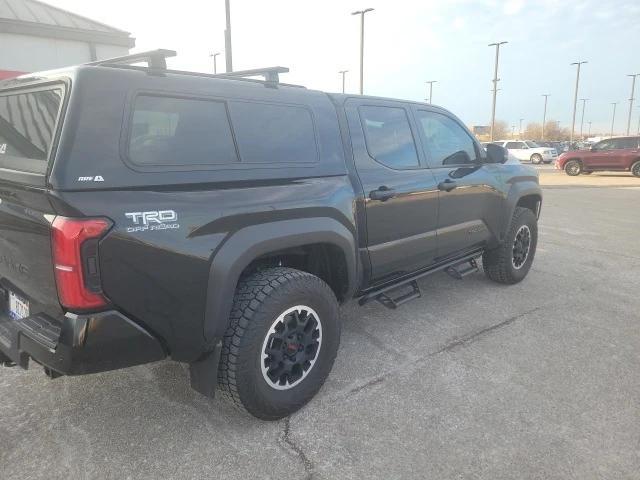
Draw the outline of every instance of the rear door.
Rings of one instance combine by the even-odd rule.
[[[413,106],[414,113],[425,155],[435,177],[439,193],[438,236],[438,260],[444,259],[485,244],[488,240],[497,235],[503,204],[500,170],[501,165],[482,163],[481,147],[463,125],[454,117],[440,110],[432,109],[426,106]]]
[[[24,89],[0,90],[0,282],[2,302],[0,316],[0,342],[7,342],[3,322],[40,312],[59,313],[60,309],[55,284],[51,248],[50,225],[55,215],[46,186],[46,177],[60,119],[66,88],[65,84],[55,83]]]
[[[417,133],[412,126],[409,107],[402,102],[380,101],[365,99],[348,99],[345,106],[348,120],[357,172],[364,190],[366,217],[366,233],[373,283],[419,269],[432,263],[437,253],[437,240],[436,236],[438,196],[435,179],[431,171],[426,168],[416,139]]]

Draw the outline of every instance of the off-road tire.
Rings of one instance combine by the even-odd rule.
[[[569,160],[564,166],[564,170],[567,175],[572,176],[576,176],[580,175],[581,172],[582,174],[582,168],[583,170],[582,163],[578,160]]]
[[[516,207],[514,214],[504,241],[500,246],[494,249],[485,251],[483,255],[483,268],[485,273],[488,278],[496,282],[506,284],[514,284],[519,282],[525,278],[532,264],[535,254],[537,243],[537,219],[535,214],[529,209],[520,207]],[[523,226],[528,227],[530,234],[530,243],[528,253],[525,260],[519,268],[514,267],[514,245],[517,235]]]
[[[638,161],[637,161],[631,166],[630,170],[633,175],[637,177],[640,177],[640,160]]]
[[[340,324],[338,316],[338,303],[332,290],[323,280],[309,273],[290,268],[276,267],[256,272],[241,278],[236,289],[229,325],[224,337],[221,358],[218,371],[218,382],[221,392],[239,409],[264,420],[277,420],[289,415],[301,408],[318,392],[331,371],[339,345],[340,335]],[[322,341],[316,355],[315,362],[301,382],[279,391],[269,384],[263,375],[261,363],[263,345],[274,322],[284,312],[297,305],[305,305],[317,312],[321,326]]]
[[[543,163],[543,159],[541,155],[539,154],[533,154],[530,158],[531,163],[536,165],[541,164]]]

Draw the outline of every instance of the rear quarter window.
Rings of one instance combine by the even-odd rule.
[[[231,118],[238,145],[241,161],[248,163],[313,163],[318,161],[318,152],[313,121],[310,111],[303,107],[298,106],[250,102],[230,101]]]
[[[142,166],[180,166],[221,165],[237,163],[238,159],[225,103],[217,101],[145,95],[138,95],[135,100],[130,128],[128,151],[129,158],[134,164]]]
[[[64,89],[61,85],[50,88],[41,88],[28,91],[18,91],[0,92],[0,166],[16,170],[42,174],[46,173],[48,163],[63,102]]]

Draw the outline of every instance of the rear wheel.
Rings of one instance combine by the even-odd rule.
[[[533,154],[530,159],[533,164],[541,164],[543,161],[543,159],[541,155],[539,154]]]
[[[570,160],[565,164],[564,169],[565,173],[570,176],[575,176],[579,175],[582,171],[582,165],[580,161],[578,160]]]
[[[630,170],[633,175],[637,177],[640,177],[640,160],[638,161],[637,161],[632,165]]]
[[[223,340],[223,348],[218,375],[219,384],[224,395],[232,401],[235,406],[261,419],[276,420],[291,414],[302,407],[318,392],[331,370],[338,348],[340,336],[337,301],[333,292],[327,284],[316,276],[295,269],[279,267],[261,271],[241,279],[236,292],[228,329]]]
[[[525,278],[533,262],[537,245],[537,219],[534,213],[528,208],[516,207],[510,226],[503,244],[495,249],[483,252],[483,266],[486,276],[495,282],[507,284],[516,284]]]

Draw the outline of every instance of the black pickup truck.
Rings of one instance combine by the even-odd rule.
[[[362,304],[374,300],[391,309],[420,295],[417,279],[441,270],[459,278],[482,269],[491,280],[511,285],[525,278],[534,258],[542,197],[536,172],[528,166],[505,164],[506,150],[492,144],[485,150],[457,117],[439,107],[408,101],[320,92],[279,82],[283,67],[216,75],[167,70],[168,51],[156,51],[53,71],[27,75],[0,83],[0,363],[27,368],[30,360],[42,365],[50,377],[96,373],[170,358],[190,365],[191,386],[211,397],[217,387],[239,407],[262,419],[278,419],[302,407],[320,388],[332,368],[340,341],[339,303],[355,298]]]

